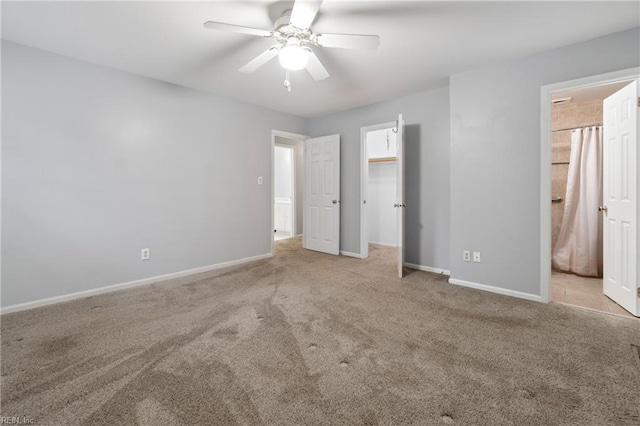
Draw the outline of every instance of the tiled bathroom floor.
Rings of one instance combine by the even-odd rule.
[[[572,274],[556,271],[552,271],[551,288],[551,300],[557,302],[601,311],[627,317],[636,318],[603,294],[602,285],[602,279],[583,277]]]
[[[276,231],[274,236],[274,240],[277,241],[284,239],[292,238],[291,233],[282,231]]]

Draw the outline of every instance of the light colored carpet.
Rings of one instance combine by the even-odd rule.
[[[278,242],[275,258],[177,280],[8,315],[2,316],[1,391],[3,416],[27,416],[40,424],[59,425],[84,424],[100,425],[249,424],[291,425],[390,424],[640,425],[640,361],[632,345],[640,345],[640,321],[551,304],[546,305],[453,286],[442,276],[414,271],[402,280],[395,278],[391,250],[373,246],[368,260],[332,256],[301,250],[299,237]]]

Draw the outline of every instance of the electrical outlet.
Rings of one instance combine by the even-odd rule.
[[[481,255],[479,251],[474,251],[473,254],[473,261],[477,263],[480,263],[481,261]]]
[[[263,177],[258,177],[258,185],[262,185],[263,183]]]
[[[471,255],[469,250],[463,250],[463,260],[467,262],[471,261]]]
[[[149,260],[150,258],[150,249],[148,248],[146,248],[141,250],[141,260]]]

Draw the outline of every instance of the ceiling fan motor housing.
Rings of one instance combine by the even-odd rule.
[[[284,45],[290,44],[289,40],[293,38],[297,39],[297,43],[301,45],[306,44],[315,44],[312,34],[309,29],[304,30],[296,27],[290,24],[291,15],[291,11],[290,9],[283,12],[283,16],[276,21],[274,25],[274,30],[272,33],[271,37],[275,39]]]

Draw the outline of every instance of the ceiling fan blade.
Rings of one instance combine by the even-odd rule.
[[[311,26],[322,3],[322,0],[296,0],[291,13],[290,24],[302,30],[307,30]]]
[[[329,77],[329,74],[322,64],[313,51],[311,51],[308,57],[308,61],[306,67],[307,70],[316,81],[323,80]]]
[[[208,21],[203,24],[205,28],[210,29],[234,32],[244,34],[259,36],[263,37],[267,37],[271,36],[272,32],[270,31],[259,29],[247,27],[224,23],[212,21]]]
[[[358,49],[376,50],[380,42],[379,36],[375,35],[336,34],[317,34],[316,39],[318,44],[323,47],[335,48]]]
[[[265,51],[239,69],[240,72],[245,73],[251,73],[253,72],[277,56],[280,49],[282,45],[275,45]]]

